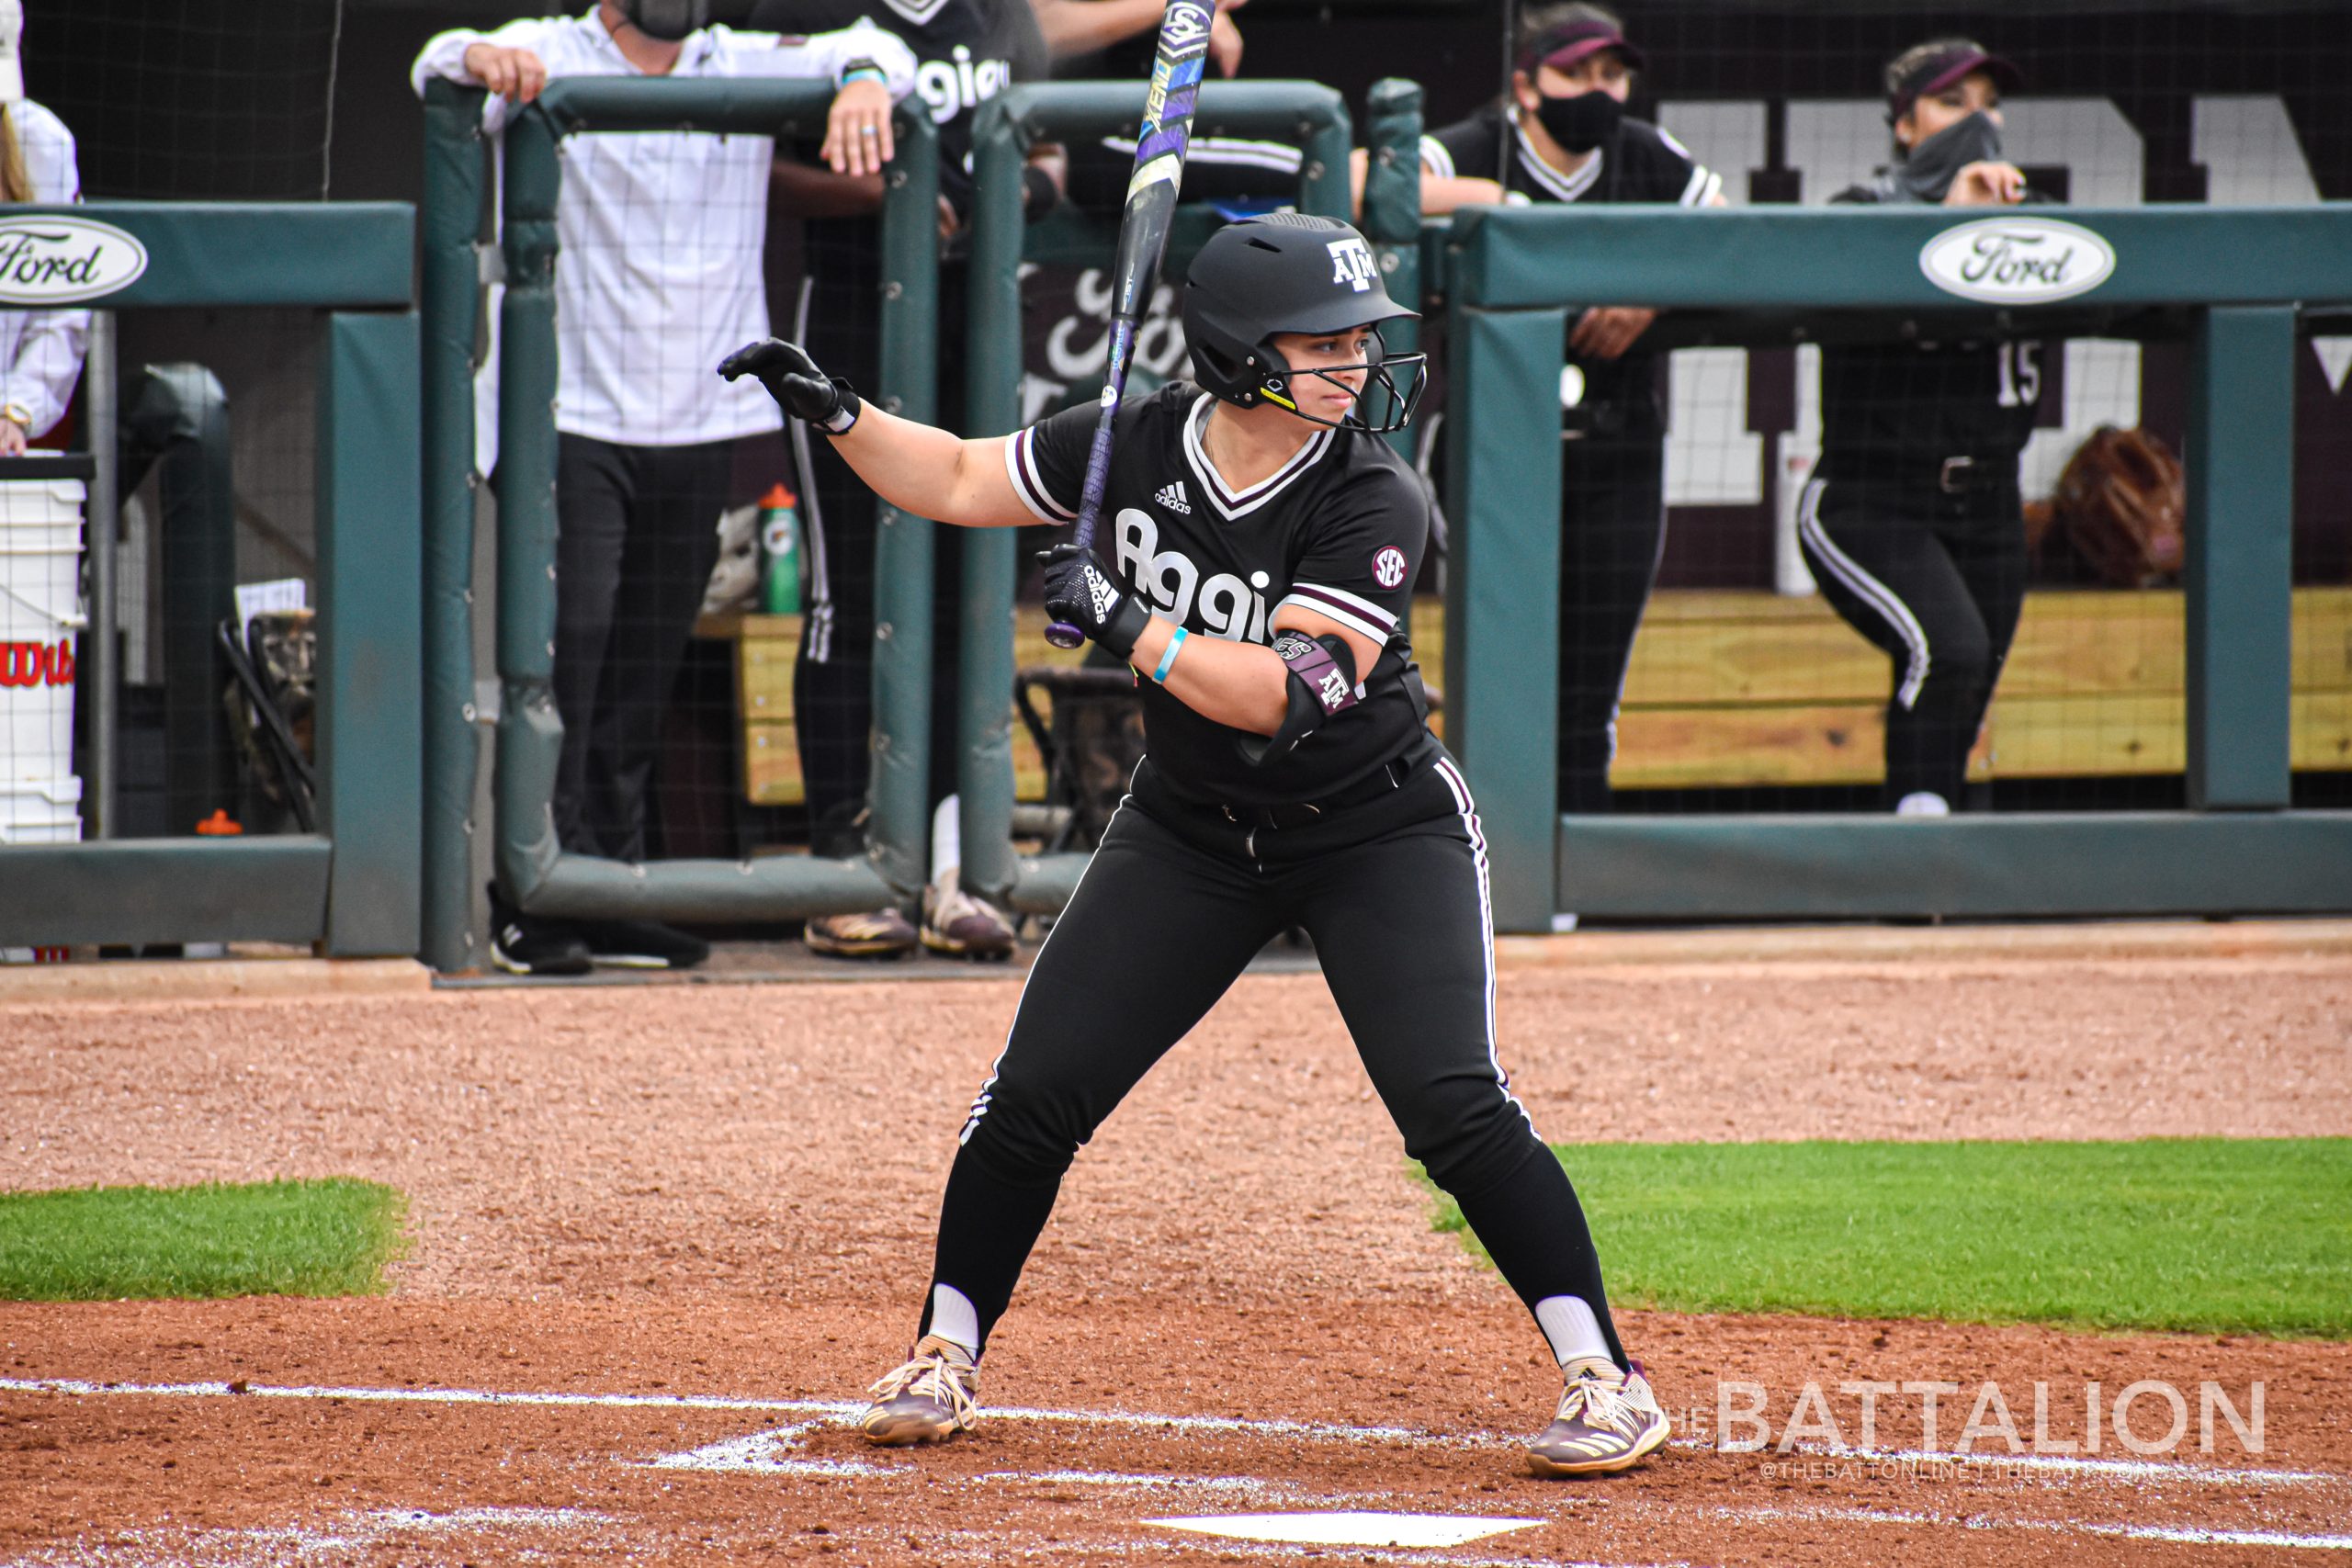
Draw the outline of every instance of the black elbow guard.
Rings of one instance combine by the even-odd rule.
[[[1335,633],[1311,638],[1294,631],[1278,632],[1272,647],[1288,668],[1287,710],[1283,725],[1266,743],[1264,757],[1283,754],[1330,718],[1359,702],[1363,694],[1357,679],[1352,650],[1343,637]]]

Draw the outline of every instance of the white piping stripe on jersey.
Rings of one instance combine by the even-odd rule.
[[[1702,205],[1722,189],[1722,178],[1702,165],[1694,165],[1690,179],[1678,199],[1679,205],[1691,207]]]
[[[1570,175],[1563,175],[1545,163],[1520,124],[1514,118],[1511,130],[1517,140],[1521,162],[1532,180],[1559,200],[1565,202],[1575,201],[1592,186],[1599,177],[1605,157],[1605,150],[1596,146],[1581,167]]]
[[[829,663],[835,613],[831,590],[826,536],[807,421],[787,420],[795,460],[802,482],[799,491],[810,565],[810,599],[806,640],[807,657],[815,663]],[[795,311],[795,342],[807,344],[814,279],[803,278]]]
[[[1376,641],[1385,642],[1394,632],[1397,619],[1362,597],[1317,585],[1294,583],[1289,592],[1275,606],[1276,611],[1292,604],[1334,620]]]
[[[1263,505],[1301,473],[1317,462],[1331,446],[1333,431],[1319,429],[1282,468],[1259,484],[1237,493],[1229,490],[1205,452],[1201,434],[1216,400],[1204,394],[1198,399],[1182,426],[1182,447],[1216,510],[1229,522]]]
[[[1479,897],[1480,913],[1480,936],[1485,971],[1485,1023],[1488,1057],[1497,1081],[1510,1104],[1519,1111],[1532,1134],[1536,1132],[1531,1113],[1511,1089],[1509,1077],[1499,1059],[1496,1022],[1497,970],[1494,953],[1490,887],[1486,841],[1468,785],[1450,759],[1441,759],[1435,768],[1454,796],[1472,847]]]
[[[1295,606],[1328,618],[1376,642],[1385,642],[1391,633],[1367,622],[1344,607],[1312,597],[1303,597],[1294,594],[1284,597],[1275,607],[1276,614],[1285,607]]]
[[[1008,474],[1015,493],[1039,521],[1057,526],[1073,522],[1076,513],[1063,510],[1044,486],[1042,479],[1035,473],[1033,448],[1034,427],[1016,432],[1006,440],[1005,458]]]
[[[1837,579],[1877,611],[1904,641],[1910,654],[1905,677],[1896,692],[1896,700],[1906,711],[1912,708],[1928,673],[1931,661],[1930,645],[1922,626],[1897,594],[1842,551],[1832,540],[1818,518],[1818,507],[1826,481],[1817,478],[1809,481],[1800,498],[1799,536]]]
[[[1295,175],[1301,169],[1305,155],[1300,148],[1281,142],[1222,137],[1205,136],[1188,138],[1186,161],[1204,164],[1258,167]],[[1108,150],[1132,156],[1138,146],[1135,139],[1114,135],[1103,137],[1102,145]]]
[[[1436,136],[1425,134],[1419,140],[1419,161],[1426,171],[1439,177],[1451,178],[1457,177],[1455,164],[1450,150]]]
[[[988,1076],[978,1093],[956,1141],[959,1147],[967,1144],[986,1114],[1005,1055],[1009,1051],[1013,1031],[1017,1026],[1030,982],[1037,973],[1048,945],[1066,922],[1057,919],[1033,959],[1016,1000],[1013,1022],[1009,1026],[1004,1043],[992,1062]],[[1065,905],[1065,909],[1074,905],[1084,882],[1100,857],[1091,854],[1072,888],[1069,903]],[[1132,801],[1132,795],[1125,795],[1104,827],[1102,836],[1106,840],[1119,816]],[[1130,789],[1135,775],[1130,773]]]

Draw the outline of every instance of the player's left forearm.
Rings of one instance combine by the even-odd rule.
[[[1271,648],[1189,634],[1169,670],[1164,688],[1192,709],[1218,723],[1261,736],[1272,736],[1281,728],[1288,710],[1288,669]],[[1136,643],[1130,663],[1148,678],[1165,655],[1175,630],[1173,623],[1155,615]]]

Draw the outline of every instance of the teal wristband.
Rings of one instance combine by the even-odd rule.
[[[887,73],[878,65],[865,63],[854,66],[843,73],[840,85],[844,87],[854,81],[868,79],[882,83],[887,87],[888,81]]]
[[[1157,683],[1164,683],[1188,635],[1186,629],[1180,626],[1175,629],[1157,665],[1150,678]]]

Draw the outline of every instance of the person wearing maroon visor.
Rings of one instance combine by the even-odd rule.
[[[1891,659],[1891,695],[1886,712],[1884,802],[1900,816],[1939,817],[1962,807],[1968,761],[2018,625],[2026,586],[2028,549],[2019,491],[2019,456],[2034,427],[2043,388],[2044,344],[1981,331],[1972,335],[1824,345],[1822,363],[1822,457],[1798,503],[1799,544],[1822,594],[1839,615]],[[1996,209],[2047,198],[2029,189],[2024,174],[2001,154],[2002,94],[2021,85],[2019,69],[1971,39],[1946,36],[1910,48],[1887,63],[1883,76],[1897,159],[1871,180],[1833,197],[1834,203]]]
[[[1577,317],[1566,337],[1561,382],[1561,533],[1556,774],[1559,810],[1574,814],[1609,811],[1617,708],[1636,631],[1657,574],[1664,540],[1665,423],[1659,355],[1640,343],[1657,312],[1636,304],[1598,305]],[[1692,208],[1723,206],[1722,180],[1668,131],[1624,112],[1636,75],[1647,63],[1614,14],[1598,6],[1579,3],[1533,7],[1521,22],[1510,90],[1495,104],[1421,139],[1420,189],[1424,214],[1440,215],[1474,203],[1660,203]],[[1435,452],[1434,415],[1424,423],[1424,448]]]

